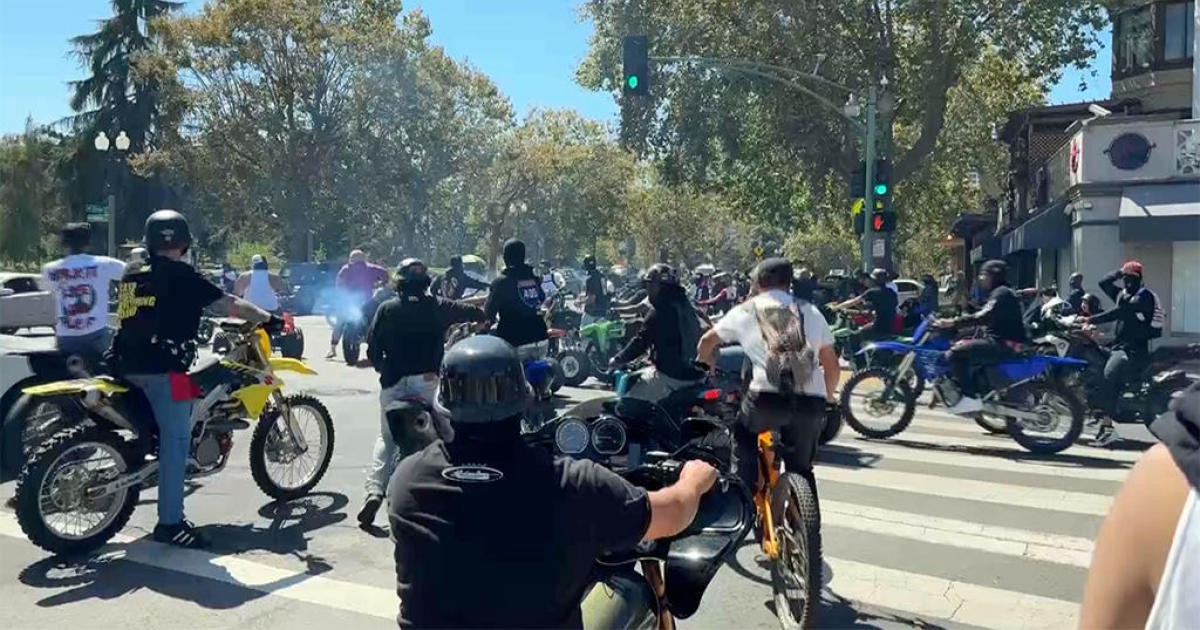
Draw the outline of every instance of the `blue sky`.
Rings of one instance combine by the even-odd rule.
[[[578,21],[574,0],[410,0],[405,7],[421,6],[432,22],[434,43],[442,45],[451,56],[467,60],[491,77],[512,101],[518,113],[523,115],[531,107],[571,107],[594,119],[614,121],[617,109],[610,95],[586,91],[574,83],[574,69],[586,51],[592,25]],[[39,123],[51,122],[67,115],[68,81],[83,77],[82,71],[68,54],[67,38],[93,30],[95,20],[111,14],[108,0],[0,0],[0,134],[23,131],[27,115]],[[1106,49],[1094,61],[1097,77],[1071,70],[1050,95],[1054,103],[1106,97],[1109,90],[1108,71],[1110,58]],[[1077,87],[1081,77],[1086,78],[1090,89],[1081,93]],[[201,5],[201,0],[189,0],[189,10]],[[1101,36],[1107,48],[1108,35]]]

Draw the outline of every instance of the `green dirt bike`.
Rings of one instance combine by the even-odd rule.
[[[899,365],[900,359],[895,353],[871,351],[872,346],[864,341],[859,345],[869,350],[865,352],[855,352],[855,348],[850,339],[861,327],[870,321],[870,316],[867,312],[850,310],[834,310],[836,322],[831,326],[834,337],[834,347],[839,357],[849,363],[856,374],[873,368],[894,369]],[[906,377],[915,399],[924,392],[926,385],[925,379],[914,371],[910,371]],[[871,340],[875,341],[890,341],[909,344],[913,342],[912,337],[904,335],[902,330],[902,334]]]
[[[620,349],[627,338],[632,332],[629,325],[625,322],[617,318],[605,318],[581,327],[579,334],[589,364],[591,368],[591,375],[608,385],[612,385],[614,381],[614,371],[608,367],[609,361]]]

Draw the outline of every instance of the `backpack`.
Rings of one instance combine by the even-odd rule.
[[[1154,302],[1154,310],[1149,325],[1149,339],[1156,339],[1162,337],[1165,324],[1165,312],[1157,295],[1150,289],[1143,287],[1138,292],[1144,292],[1150,295]]]
[[[816,352],[808,342],[804,329],[804,318],[795,303],[789,304],[775,303],[762,308],[756,299],[753,308],[766,349],[767,358],[764,368],[768,382],[782,393],[804,394],[804,388],[816,367]]]

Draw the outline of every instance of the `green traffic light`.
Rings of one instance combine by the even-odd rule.
[[[627,79],[627,86],[631,89],[636,89],[639,83],[638,75],[630,75]]]
[[[881,183],[877,183],[874,187],[874,191],[875,195],[880,196],[886,195],[888,192],[888,188],[887,184]]]

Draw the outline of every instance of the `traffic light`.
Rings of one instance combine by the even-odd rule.
[[[895,231],[897,223],[897,216],[895,212],[887,209],[885,203],[877,202],[875,211],[872,216],[872,227],[875,233],[889,233]]]
[[[891,165],[889,161],[882,159],[876,160],[874,175],[873,191],[876,199],[890,199],[891,185]]]
[[[623,91],[627,94],[644,95],[648,93],[649,79],[648,43],[646,35],[630,35],[623,38]]]
[[[859,161],[857,170],[851,173],[849,181],[849,197],[853,199],[865,197],[865,161]]]

